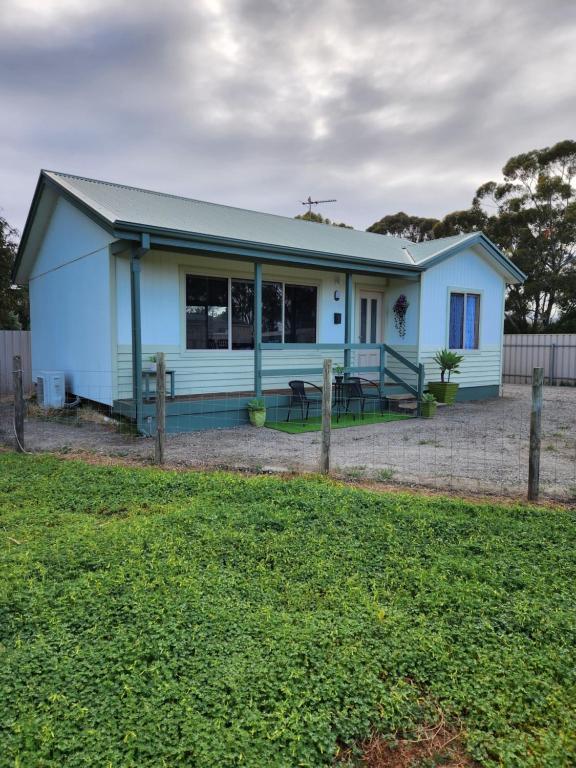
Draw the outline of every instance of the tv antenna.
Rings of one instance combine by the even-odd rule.
[[[308,213],[312,213],[312,205],[318,205],[324,203],[336,202],[336,199],[318,200],[312,200],[310,195],[306,201],[300,201],[302,205],[308,206]]]

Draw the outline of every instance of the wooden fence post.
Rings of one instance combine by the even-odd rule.
[[[543,392],[544,370],[541,366],[533,369],[532,386],[532,401],[530,425],[529,463],[528,486],[528,499],[534,501],[538,501],[539,493],[540,459],[541,441],[541,421]]]
[[[325,359],[323,363],[322,411],[321,451],[320,462],[320,472],[326,474],[330,472],[330,451],[331,429],[332,401],[332,359]]]
[[[155,445],[155,463],[160,465],[164,464],[165,440],[166,394],[166,369],[164,353],[158,352],[156,355],[156,436]]]
[[[25,452],[24,443],[24,411],[25,413],[24,399],[22,365],[21,356],[17,355],[13,357],[13,381],[14,403],[14,423],[16,450],[18,452]]]

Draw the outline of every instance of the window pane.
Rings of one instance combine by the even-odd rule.
[[[264,282],[262,290],[263,303],[262,322],[262,339],[263,343],[282,343],[282,283],[268,283]]]
[[[366,343],[367,314],[367,298],[361,298],[360,307],[360,343]]]
[[[464,347],[468,349],[477,349],[479,345],[479,316],[480,296],[476,294],[467,294],[466,299],[466,317],[465,340]]]
[[[454,293],[450,295],[449,342],[450,349],[463,349],[464,301],[464,294]]]
[[[316,335],[317,289],[311,286],[285,285],[285,343],[316,343]]]
[[[232,280],[232,349],[252,349],[254,345],[253,338],[253,322],[254,292],[253,281]]]
[[[228,348],[228,281],[224,278],[209,278],[191,275],[186,275],[186,345],[188,349]]]
[[[377,300],[372,298],[371,303],[371,315],[370,338],[370,343],[376,343],[377,317]]]

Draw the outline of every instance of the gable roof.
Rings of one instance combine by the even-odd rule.
[[[16,276],[24,252],[27,247],[37,207],[44,188],[48,185],[93,218],[109,232],[122,239],[122,232],[161,232],[166,234],[214,238],[219,240],[306,253],[399,267],[417,273],[435,256],[470,237],[466,235],[430,241],[418,244],[403,238],[331,226],[321,226],[314,222],[254,211],[53,171],[42,170],[36,192],[20,245],[14,272]],[[509,272],[514,280],[523,279],[522,273],[491,244],[493,248],[510,267]]]

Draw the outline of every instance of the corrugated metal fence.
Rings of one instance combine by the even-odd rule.
[[[509,383],[531,383],[533,367],[544,367],[545,384],[556,385],[576,385],[576,334],[506,334],[504,338],[503,381]]]
[[[30,331],[10,331],[0,330],[0,396],[8,395],[12,393],[13,381],[13,355],[20,355],[22,359],[24,390],[27,395],[32,390],[31,365],[31,356]]]

